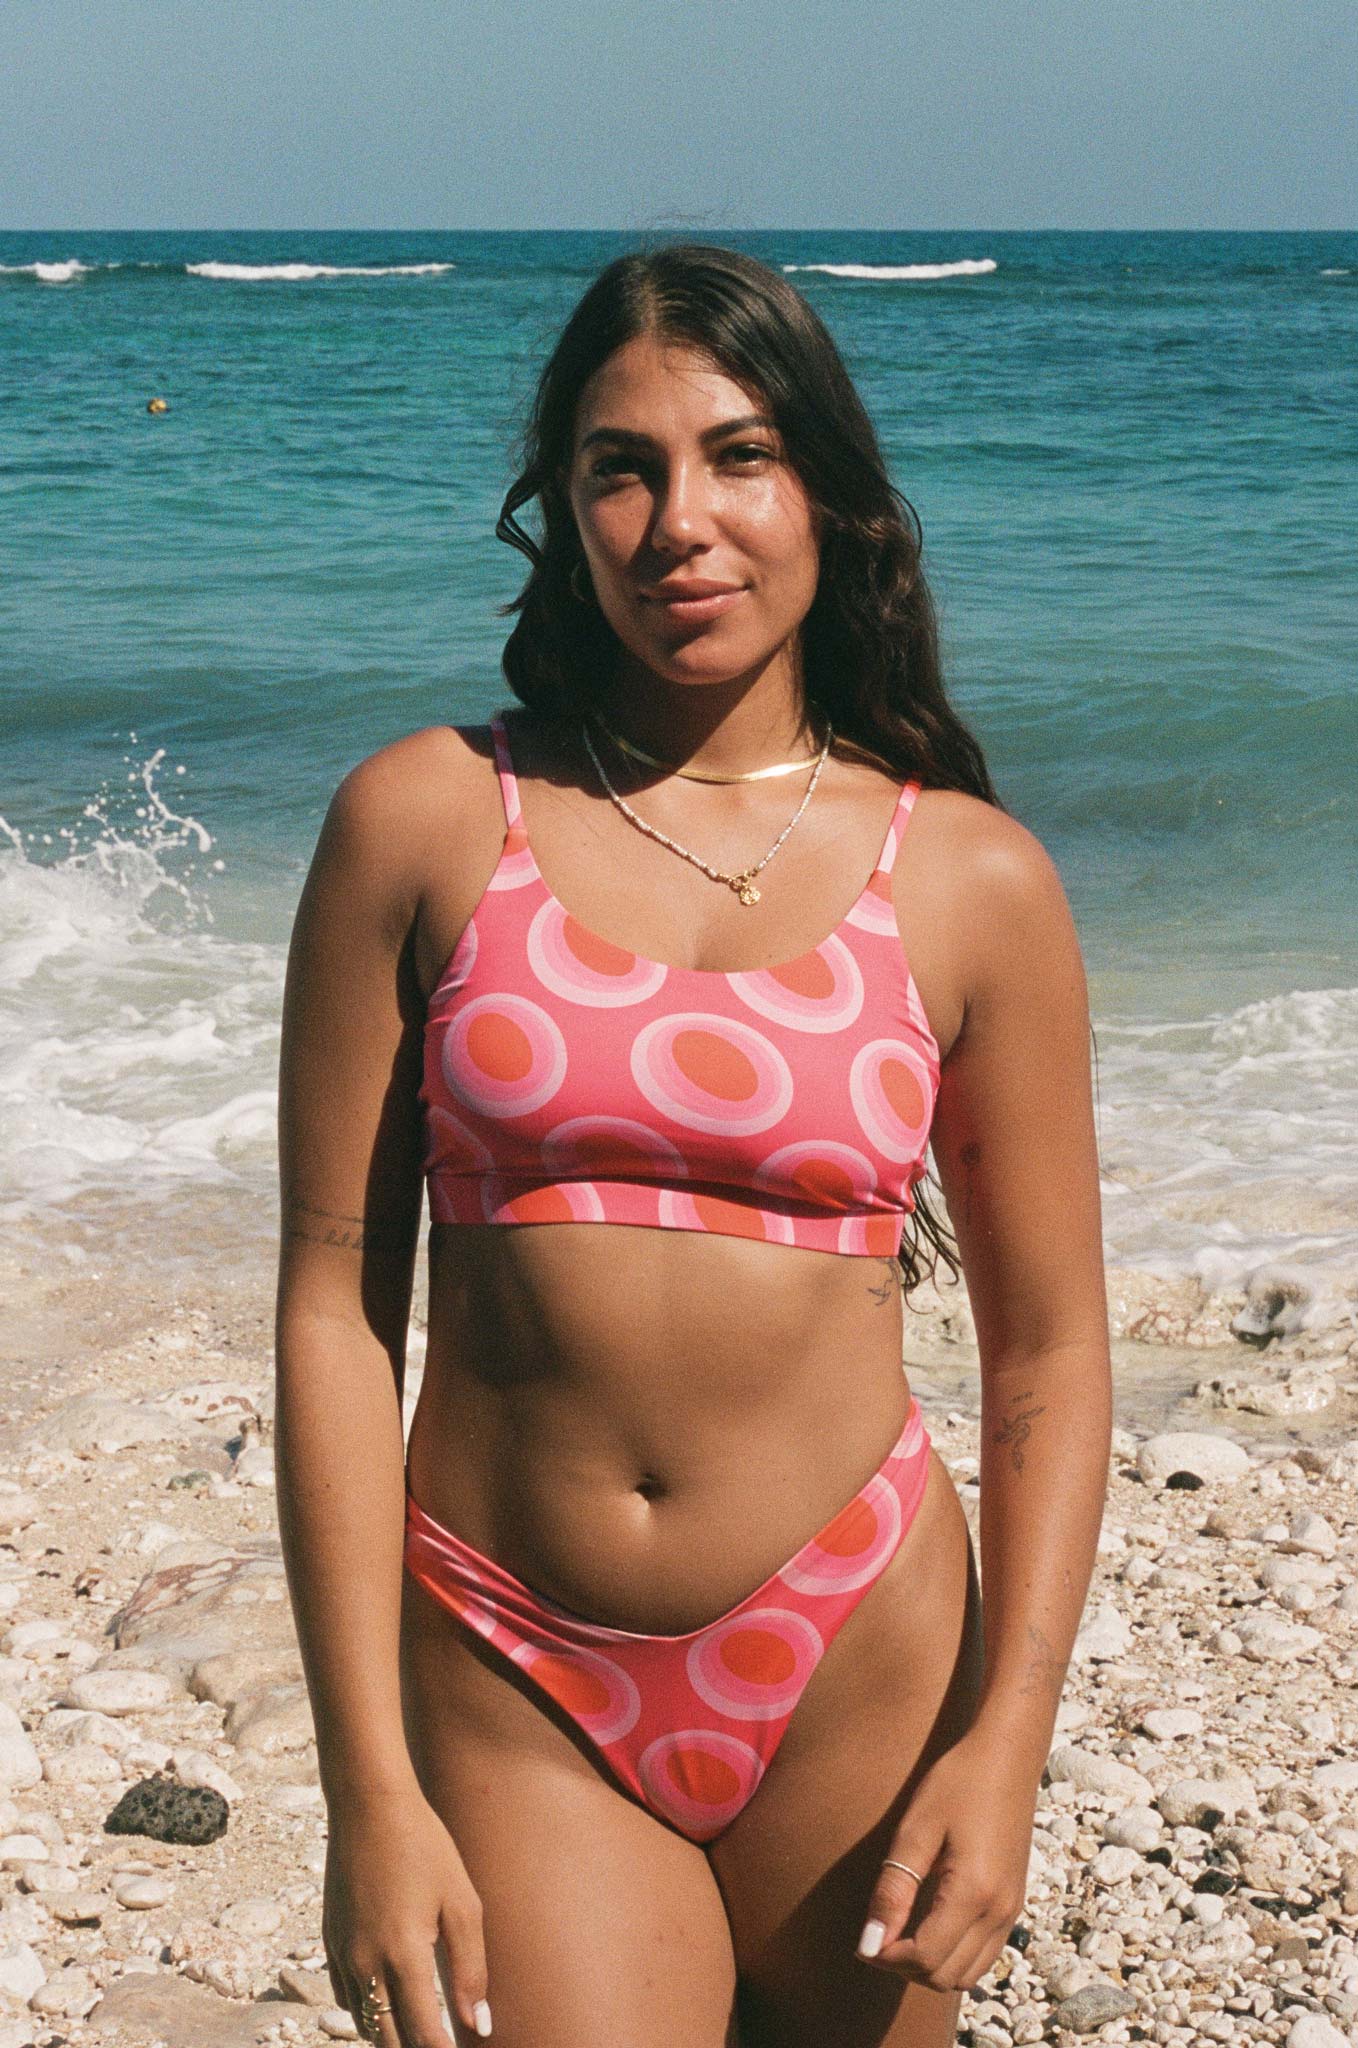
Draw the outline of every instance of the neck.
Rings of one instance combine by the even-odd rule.
[[[621,666],[610,686],[599,695],[599,711],[608,725],[630,742],[667,763],[731,776],[804,755],[810,759],[821,741],[805,712],[800,680],[786,674],[736,678],[728,682],[677,684],[646,671]]]

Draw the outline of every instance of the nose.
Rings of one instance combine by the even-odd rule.
[[[673,463],[656,487],[650,543],[657,551],[670,554],[685,553],[710,539],[712,509],[705,466],[681,459]]]

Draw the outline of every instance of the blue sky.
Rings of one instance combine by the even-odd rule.
[[[556,227],[721,226],[1353,228],[1358,222],[1358,9],[1350,0],[790,0],[648,5],[607,0],[212,0],[7,0],[0,86],[0,227]]]

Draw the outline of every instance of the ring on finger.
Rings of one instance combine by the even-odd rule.
[[[360,2017],[365,2034],[370,2033],[380,2015],[390,2013],[393,2009],[390,2003],[379,2001],[377,1978],[370,1975],[365,1988],[360,1992]]]
[[[900,1869],[912,1878],[918,1884],[922,1885],[924,1881],[923,1876],[907,1864],[897,1859],[883,1859],[883,1867],[894,1867]]]

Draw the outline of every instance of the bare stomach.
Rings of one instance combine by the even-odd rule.
[[[744,1239],[617,1225],[566,1224],[476,1228],[435,1225],[431,1231],[427,1366],[407,1450],[410,1491],[425,1513],[540,1592],[594,1621],[647,1633],[683,1634],[721,1615],[769,1577],[848,1502],[878,1467],[900,1431],[910,1402],[901,1364],[901,1305],[897,1269],[886,1261],[750,1242]]]

